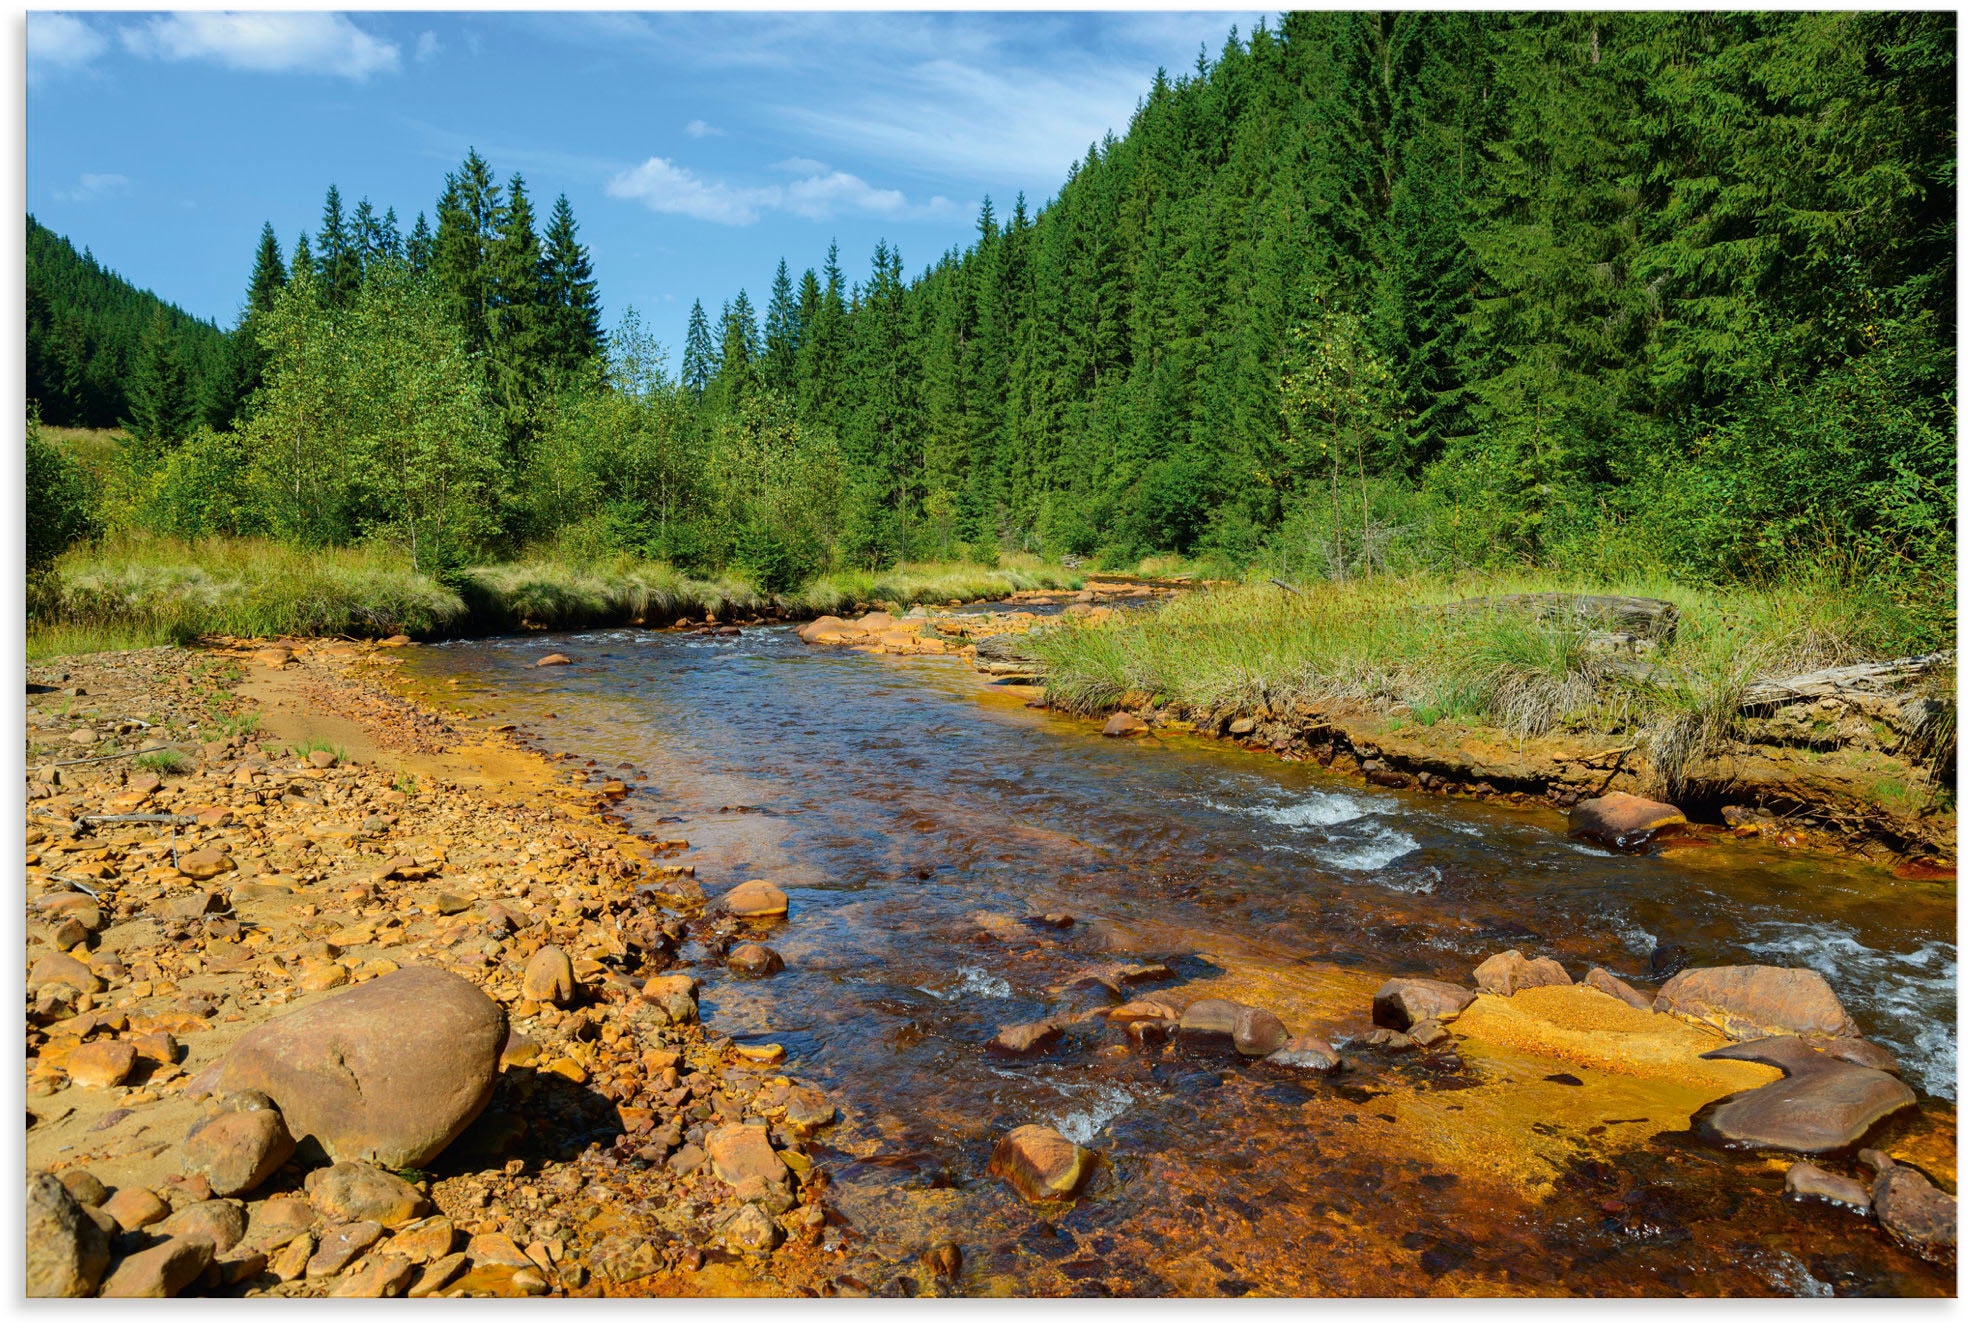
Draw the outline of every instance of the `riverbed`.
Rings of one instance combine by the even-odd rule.
[[[1917,1157],[1953,1186],[1955,914],[1953,883],[1901,882],[1869,866],[1736,844],[1694,845],[1640,858],[1604,853],[1566,838],[1555,813],[1379,789],[1198,737],[1103,740],[1096,725],[1028,707],[1033,691],[994,686],[956,659],[896,659],[803,645],[786,627],[729,637],[619,631],[452,643],[417,651],[409,667],[443,699],[632,785],[616,809],[639,828],[683,839],[706,891],[765,876],[788,891],[792,913],[768,935],[787,969],[763,981],[733,981],[703,952],[684,953],[704,986],[704,1020],[734,1037],[782,1043],[792,1072],[828,1087],[845,1115],[817,1149],[843,1229],[896,1267],[905,1252],[950,1239],[965,1251],[961,1288],[973,1294],[1947,1294],[1952,1279],[1896,1248],[1865,1218],[1781,1197],[1784,1160],[1722,1152],[1621,1078],[1494,1054],[1407,1056],[1363,1048],[1372,991],[1393,973],[1462,981],[1485,956],[1512,947],[1653,986],[1676,964],[1773,963],[1817,968],[1869,1036],[1895,1051],[1922,1103],[1867,1140]],[[1006,1061],[984,1051],[995,1030],[1054,1011],[1074,975],[1115,961],[1166,962],[1189,993],[1245,999],[1342,1045],[1349,1068],[1334,1080],[1292,1079],[1234,1057],[1131,1047],[1097,1020],[1077,1025],[1048,1056]],[[984,1170],[996,1138],[1028,1120],[1052,1124],[1102,1158],[1088,1192],[1071,1207],[1032,1209]],[[529,667],[552,650],[574,658],[566,668]]]

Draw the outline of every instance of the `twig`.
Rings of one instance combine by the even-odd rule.
[[[1284,581],[1274,577],[1275,578],[1269,578],[1270,582],[1294,596],[1302,597],[1303,592],[1298,588]]]
[[[1576,762],[1583,764],[1590,765],[1610,757],[1625,755],[1639,749],[1638,743],[1572,758]]]
[[[91,814],[76,818],[77,822],[90,823],[155,823],[175,826],[196,824],[198,818],[184,815],[159,813],[149,814],[134,813],[130,814]]]
[[[109,755],[55,762],[56,768],[63,768],[115,760],[174,749],[168,745],[164,745],[125,752],[114,753]]]
[[[71,877],[50,873],[49,880],[76,888],[99,902],[103,898],[98,891],[82,881]]]

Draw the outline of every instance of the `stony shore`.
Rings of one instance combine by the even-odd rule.
[[[697,984],[769,977],[786,897],[767,882],[698,884],[686,841],[634,834],[608,810],[635,774],[536,750],[406,696],[390,647],[306,641],[59,660],[30,670],[27,809],[29,1274],[31,1294],[454,1295],[954,1294],[966,1289],[963,1248],[946,1240],[915,1250],[848,1227],[827,1205],[827,1143],[845,1105],[783,1071],[779,1047],[736,1044],[697,1022]],[[1744,1167],[1782,1166],[1791,1195],[1867,1213],[1895,1246],[1932,1263],[1953,1260],[1952,1165],[1946,1119],[1926,1126],[1888,1051],[1864,1040],[1822,979],[1804,969],[1690,969],[1645,992],[1595,969],[1579,981],[1554,961],[1511,952],[1434,980],[1338,974],[1329,993],[1270,986],[1257,971],[1186,984],[1152,961],[1062,976],[1056,1017],[1001,1030],[979,1056],[1229,1057],[1308,1082],[1370,1076],[1406,1118],[1443,1110],[1429,1077],[1481,1071],[1435,1128],[1355,1145],[1429,1151],[1537,1199],[1552,1174],[1527,1121],[1576,1122],[1608,1148],[1637,1146],[1665,1125],[1745,1152]],[[1070,1204],[1112,1161],[1034,1124],[999,1138],[987,1173],[1042,1214]],[[963,640],[1001,621],[938,631],[884,617],[803,628],[806,639],[904,654],[986,652]],[[1034,924],[978,913],[977,927],[1022,951]],[[1654,829],[1646,807],[1612,807],[1611,821]],[[319,1079],[325,1065],[356,1080],[355,1094]],[[182,762],[137,756],[169,744]],[[1622,1124],[1594,1124],[1616,1100]]]
[[[688,845],[632,835],[604,816],[609,792],[495,733],[469,733],[373,682],[379,651],[339,642],[271,649],[156,650],[35,665],[28,700],[28,1167],[60,1176],[66,1194],[30,1199],[30,1284],[74,1289],[107,1281],[105,1294],[333,1295],[854,1293],[821,1201],[825,1183],[800,1148],[837,1118],[831,1101],[777,1071],[778,1048],[738,1045],[697,1024],[694,980],[665,974],[685,946],[720,954],[770,926],[709,904],[678,856]],[[308,1066],[240,1073],[241,1047],[269,1027],[274,1045],[297,1045],[295,1014],[374,993],[333,1055],[367,1078],[353,1102],[314,1085],[308,1119],[295,1120]],[[404,1064],[401,1040],[432,1024],[431,994],[404,981],[419,974],[454,980],[479,1002],[452,1021],[462,1038],[495,1036],[478,1066]],[[464,1133],[433,1158],[392,1142],[430,1096],[476,1074],[455,1109]],[[276,1097],[303,1144],[258,1123],[254,1088]],[[133,754],[168,743],[191,758],[149,770]],[[365,1073],[355,1058],[372,1051],[382,1067]]]

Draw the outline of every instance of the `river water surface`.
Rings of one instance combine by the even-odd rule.
[[[1050,1056],[1012,1063],[985,1054],[997,1027],[1047,1015],[1072,975],[1114,960],[1166,960],[1189,990],[1266,1004],[1295,1031],[1356,1040],[1369,1031],[1370,993],[1391,973],[1464,981],[1484,956],[1513,947],[1650,984],[1664,962],[1806,964],[1827,976],[1866,1034],[1897,1052],[1922,1104],[1872,1137],[1953,1180],[1955,914],[1953,884],[1896,882],[1881,870],[1732,844],[1617,857],[1568,840],[1555,814],[1366,788],[1318,769],[1200,739],[1104,740],[1093,725],[1024,706],[1032,692],[993,687],[957,659],[896,659],[804,645],[786,628],[752,628],[736,639],[628,631],[455,643],[417,652],[415,669],[455,705],[518,725],[540,747],[575,752],[635,787],[618,808],[637,827],[688,840],[706,891],[765,876],[789,892],[792,915],[769,935],[788,967],[767,981],[735,982],[703,961],[704,1019],[724,1033],[785,1045],[788,1072],[827,1088],[845,1117],[815,1148],[832,1179],[827,1202],[891,1290],[927,1285],[914,1256],[932,1241],[958,1241],[969,1294],[1948,1294],[1953,1282],[1891,1246],[1863,1217],[1781,1198],[1783,1160],[1720,1152],[1612,1076],[1547,1076],[1566,1067],[1523,1060],[1389,1055],[1356,1046],[1337,1080],[1290,1079],[1235,1058],[1131,1048],[1097,1020],[1077,1026]],[[1040,1213],[985,1173],[993,1142],[1012,1125],[1046,1121],[1099,1153],[1102,1165],[1079,1203]],[[570,668],[528,668],[551,649],[574,657]]]

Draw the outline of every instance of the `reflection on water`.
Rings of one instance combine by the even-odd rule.
[[[1690,963],[1804,963],[1825,973],[1867,1033],[1895,1049],[1935,1115],[1951,1121],[1955,964],[1953,887],[1893,882],[1877,871],[1727,846],[1632,859],[1568,842],[1553,815],[1356,787],[1317,770],[1195,739],[1102,740],[1090,726],[1033,710],[952,660],[895,660],[805,646],[777,627],[726,639],[625,632],[452,644],[417,655],[429,677],[459,677],[544,745],[648,772],[621,808],[634,822],[687,837],[707,890],[765,875],[789,890],[793,916],[771,934],[788,970],[762,983],[703,974],[705,1017],[726,1032],[784,1043],[794,1072],[828,1086],[847,1110],[832,1138],[830,1205],[869,1239],[963,1242],[968,1291],[1122,1294],[1569,1292],[1937,1292],[1948,1285],[1849,1215],[1780,1200],[1781,1172],[1616,1117],[1587,1127],[1576,1090],[1551,1086],[1549,1119],[1509,1120],[1493,1152],[1517,1149],[1543,1177],[1535,1186],[1485,1159],[1486,1096],[1510,1086],[1509,1074],[1366,1055],[1337,1082],[1299,1082],[1230,1058],[1129,1050],[1097,1020],[1074,1024],[1052,1054],[1031,1063],[993,1060],[982,1047],[999,1026],[1048,1015],[1074,973],[1119,959],[1166,959],[1184,981],[1270,1005],[1296,1030],[1363,1036],[1370,992],[1390,972],[1465,980],[1476,961],[1511,946],[1646,982],[1657,946],[1679,946]],[[993,1140],[1030,1119],[1051,1123],[1105,1158],[1087,1197],[1043,1218],[983,1174]],[[571,669],[525,668],[549,648],[575,657]],[[1064,929],[1021,922],[1050,912],[1077,919]]]

